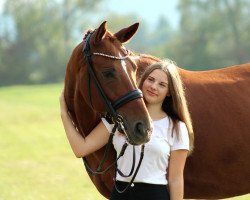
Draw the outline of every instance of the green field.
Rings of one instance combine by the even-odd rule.
[[[59,108],[59,96],[63,85],[56,85],[30,86],[22,86],[6,87],[0,88],[0,152],[0,200],[96,200],[100,200],[104,199],[97,191],[84,170],[81,159],[76,159],[71,150],[64,133],[60,119]],[[233,200],[245,200],[250,199],[249,195],[233,198]]]
[[[1,151],[0,158],[0,200],[81,200],[99,200],[104,199],[97,191],[83,168],[82,159],[76,159],[66,139],[60,119],[59,110],[59,95],[63,85],[48,85],[46,86],[20,86],[0,88],[0,133],[1,137],[0,142],[0,147]]]

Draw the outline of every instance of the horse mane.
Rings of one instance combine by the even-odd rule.
[[[94,31],[94,30],[90,28],[91,29],[88,29],[85,33],[84,31],[83,40],[86,40],[87,36],[92,32]]]
[[[155,61],[160,61],[160,59],[154,56],[147,54],[134,53],[134,54],[139,56],[143,58],[148,58]]]

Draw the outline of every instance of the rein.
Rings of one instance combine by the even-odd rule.
[[[130,181],[127,185],[123,190],[118,189],[117,184],[116,186],[116,182],[114,183],[115,189],[116,189],[118,193],[123,193],[132,185],[137,174],[141,165],[144,155],[144,150],[145,146],[144,143],[141,147],[140,161],[139,159],[139,161],[136,169],[133,176]],[[134,170],[135,160],[135,150],[133,145],[133,162],[131,170],[129,174],[130,175],[124,175],[118,168],[117,170],[120,176],[125,177],[130,177],[132,174]],[[115,179],[116,181],[116,178]]]
[[[129,57],[129,53],[126,49],[127,53],[124,57],[119,57],[96,52],[91,53],[90,48],[90,39],[94,31],[88,34],[84,45],[83,46],[83,53],[86,60],[87,66],[87,70],[89,74],[89,93],[91,105],[92,105],[90,90],[90,77],[91,77],[106,107],[107,112],[107,116],[111,117],[111,119],[114,124],[114,126],[111,133],[107,144],[105,150],[104,155],[96,171],[92,170],[87,161],[85,157],[82,158],[88,173],[92,175],[98,175],[105,174],[109,170],[115,165],[116,165],[118,160],[123,156],[126,149],[128,145],[127,140],[128,142],[129,138],[124,125],[123,117],[116,112],[117,108],[118,109],[127,103],[133,100],[143,97],[142,92],[138,89],[133,90],[124,95],[118,99],[114,102],[111,102],[105,93],[94,71],[92,60],[92,55],[101,56],[113,59],[119,60],[123,60]],[[126,141],[122,147],[122,149],[115,161],[104,170],[102,170],[102,167],[107,158],[112,142],[113,136],[117,129],[122,130],[126,137]],[[132,184],[137,174],[141,164],[144,154],[144,145],[142,145],[141,154],[140,159],[134,174],[130,182],[125,189],[121,191],[117,188],[116,183],[115,186],[116,190],[121,193],[125,192]],[[133,162],[132,166],[131,171],[128,175],[124,175],[117,167],[116,170],[121,176],[128,177],[132,175],[134,171],[135,163],[135,151],[133,146]]]

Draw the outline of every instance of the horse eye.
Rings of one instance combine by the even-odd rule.
[[[109,69],[102,72],[103,77],[107,79],[114,78],[115,78],[115,69]]]

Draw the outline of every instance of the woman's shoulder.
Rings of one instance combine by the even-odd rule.
[[[189,150],[189,137],[187,128],[186,124],[182,121],[178,121],[177,123],[178,129],[178,136],[175,129],[174,133],[175,133],[173,137],[173,144],[171,148],[171,151],[180,149],[184,149]]]
[[[180,127],[178,128],[185,128],[186,126],[185,122],[181,121],[182,120],[177,120],[177,121],[176,125]],[[166,120],[168,120],[171,126],[173,126],[174,122],[173,124],[173,119],[170,119],[172,118],[168,116]]]
[[[184,137],[182,136],[188,134],[187,126],[186,125],[183,121],[179,120],[176,123],[174,128],[174,123],[172,119],[169,117],[168,121],[169,120],[168,124],[169,122],[168,129],[168,133],[169,133],[171,137],[175,138],[177,137],[178,139],[177,135],[181,136],[179,137]],[[177,132],[178,130],[178,134]]]
[[[179,127],[182,128],[186,128],[186,126],[185,122],[184,122],[180,120],[178,122]]]

